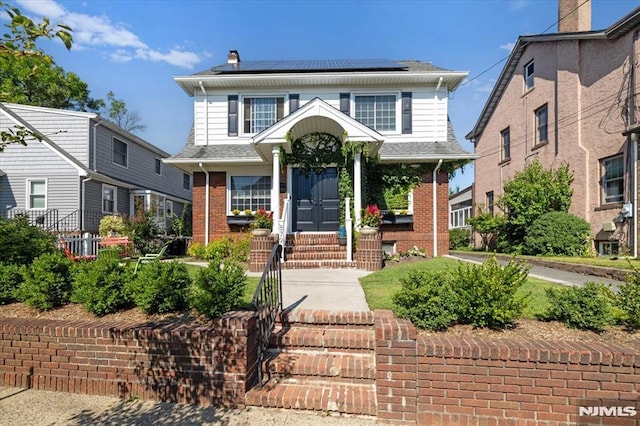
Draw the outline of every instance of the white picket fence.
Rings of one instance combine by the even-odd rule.
[[[63,243],[66,245],[74,256],[94,256],[98,254],[99,243],[102,239],[99,235],[86,233],[82,235],[60,235],[58,238],[58,243],[61,248]]]

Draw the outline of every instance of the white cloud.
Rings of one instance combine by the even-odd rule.
[[[512,51],[515,44],[514,42],[511,42],[504,44],[500,46],[500,49],[502,49],[506,50],[510,52]]]
[[[59,22],[68,25],[73,29],[74,49],[82,50],[88,48],[98,48],[105,49],[108,57],[117,62],[127,62],[134,59],[161,62],[188,69],[192,69],[196,65],[201,62],[201,58],[193,52],[174,47],[165,52],[150,47],[124,24],[111,22],[108,16],[91,15],[67,11],[60,5],[52,0],[40,0],[36,1],[22,0],[17,1],[24,14],[30,13],[39,17],[46,16],[53,22]]]
[[[509,2],[509,8],[513,11],[518,11],[524,9],[530,4],[530,0],[515,0]]]

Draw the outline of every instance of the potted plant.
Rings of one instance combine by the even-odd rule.
[[[269,235],[271,232],[273,224],[273,212],[267,212],[264,208],[260,208],[256,211],[252,225],[252,234],[258,236],[258,235],[262,236]]]
[[[374,234],[378,232],[378,229],[382,221],[382,215],[380,210],[377,205],[373,204],[369,204],[363,211],[360,226],[361,226],[360,233],[366,235]]]

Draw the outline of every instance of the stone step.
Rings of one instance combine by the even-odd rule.
[[[312,349],[337,352],[344,352],[373,351],[376,345],[374,330],[371,328],[340,328],[283,326],[279,325],[274,331],[271,337],[270,347],[281,351],[302,350],[308,350]]]
[[[283,265],[283,269],[320,269],[324,268],[331,269],[341,269],[356,268],[356,262],[351,260],[351,262],[344,260],[330,259],[325,260],[293,260],[285,261]]]
[[[315,381],[296,383],[279,383],[271,381],[261,388],[252,388],[246,395],[246,405],[251,406],[318,411],[319,412],[376,416],[377,412],[375,389],[374,385],[333,383],[322,381]]]
[[[292,381],[320,379],[327,381],[346,383],[363,383],[374,384],[376,376],[375,359],[372,353],[361,354],[355,353],[331,353],[311,351],[302,351],[300,352],[271,352],[265,364],[265,368],[272,380],[282,381]]]

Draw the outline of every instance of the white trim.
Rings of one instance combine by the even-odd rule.
[[[26,178],[26,189],[25,194],[26,192],[25,206],[27,210],[43,210],[48,208],[48,178]],[[44,182],[45,187],[44,192],[44,207],[34,208],[31,204],[31,196],[33,195],[31,192],[31,182]],[[40,194],[34,194],[37,195],[42,195]]]
[[[269,195],[269,201],[271,205],[273,202],[273,180],[272,171],[248,170],[249,171],[239,170],[229,170],[226,174],[226,202],[225,208],[227,216],[232,215],[231,201],[232,197],[231,192],[231,177],[268,177],[272,179],[271,185],[271,189]],[[267,211],[273,211],[273,205],[272,205],[268,209],[264,206]],[[251,208],[252,212],[257,210],[252,209]],[[241,213],[245,211],[242,209]]]
[[[112,164],[128,169],[129,157],[129,149],[128,143],[121,139],[115,136],[112,136],[112,143],[111,150]],[[114,157],[115,146],[114,142],[117,140],[125,145],[126,149],[125,162],[127,163],[124,165],[115,162]]]
[[[174,214],[174,204],[172,200],[166,198],[165,196],[165,216],[169,217],[170,216]],[[170,210],[170,214],[169,212]]]
[[[272,184],[271,197],[271,210],[273,213],[273,225],[272,232],[277,233],[279,232],[279,228],[278,224],[280,219],[280,164],[279,147],[275,144],[272,149],[273,161],[272,179],[271,186]]]
[[[402,92],[393,90],[389,91],[383,91],[368,90],[364,91],[352,91],[350,98],[350,117],[357,121],[356,116],[356,97],[371,96],[388,96],[392,95],[395,96],[395,129],[391,131],[389,130],[379,130],[372,128],[374,130],[385,136],[398,136],[402,135]]]
[[[116,214],[118,211],[117,200],[117,196],[118,188],[115,186],[103,183],[102,182],[101,191],[101,207],[102,213],[111,214]],[[104,206],[105,202],[104,193],[105,193],[105,189],[109,189],[113,190],[113,211],[109,211],[105,210]]]
[[[244,126],[245,118],[244,103],[245,99],[261,99],[272,98],[276,99],[276,119],[273,124],[272,124],[262,131],[267,129],[288,115],[288,102],[286,102],[289,94],[278,94],[264,93],[257,94],[248,93],[244,94],[240,94],[238,101],[238,136],[239,138],[246,137],[251,137],[262,132],[244,132]],[[277,98],[283,98],[283,115],[278,120],[277,111]]]

